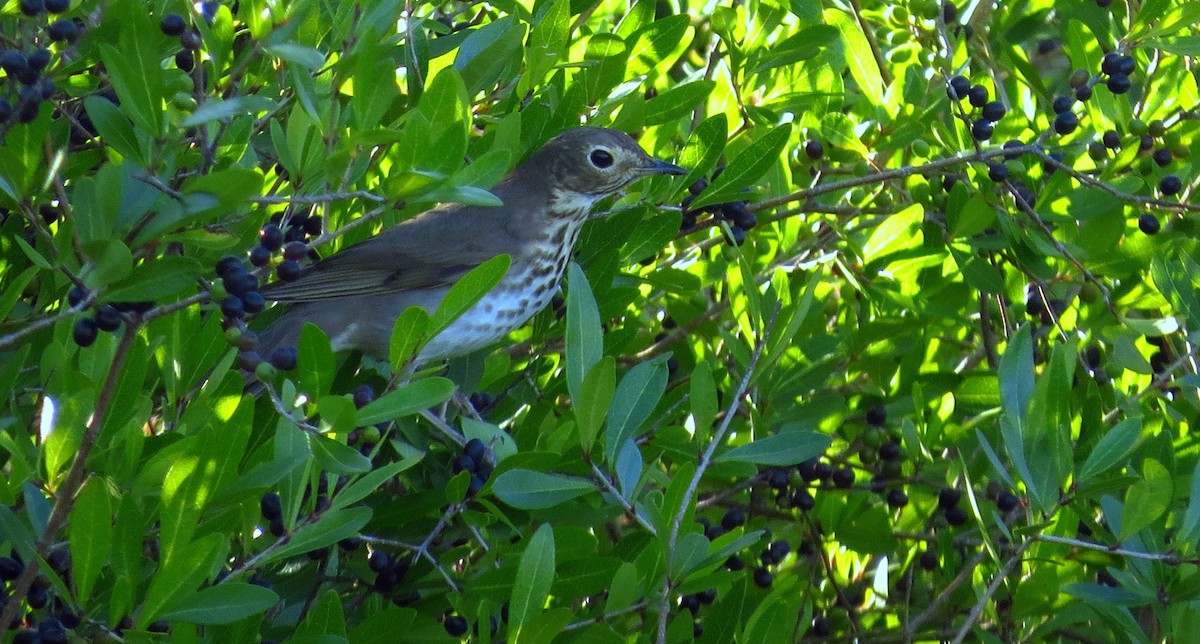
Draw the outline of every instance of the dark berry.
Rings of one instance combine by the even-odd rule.
[[[1088,144],[1088,153],[1091,158],[1096,161],[1104,161],[1107,157],[1107,153],[1106,148],[1101,141],[1093,141]]]
[[[939,508],[944,510],[956,507],[960,500],[962,495],[962,491],[952,488],[946,488],[939,491],[938,502]]]
[[[460,637],[467,633],[468,625],[466,619],[461,616],[453,615],[446,618],[443,624],[446,631],[451,637]]]
[[[1173,156],[1171,150],[1166,148],[1158,148],[1153,152],[1152,157],[1155,163],[1161,167],[1169,165],[1173,159]]]
[[[1068,111],[1057,114],[1054,121],[1054,128],[1057,133],[1061,135],[1066,135],[1072,133],[1078,127],[1078,118],[1073,112]]]
[[[948,523],[953,526],[963,525],[969,518],[966,510],[959,506],[955,506],[945,510],[945,516]]]
[[[249,252],[249,260],[250,264],[256,267],[262,267],[269,264],[272,254],[271,250],[268,249],[261,245],[255,245]]]
[[[70,4],[70,0],[45,0],[44,5],[47,12],[54,14],[59,14],[68,10]]]
[[[701,605],[698,597],[694,595],[684,595],[680,597],[680,608],[690,610],[693,614],[699,611]]]
[[[1086,70],[1078,69],[1073,71],[1069,78],[1069,84],[1071,88],[1076,89],[1084,86],[1088,83],[1090,76]]]
[[[728,570],[736,572],[744,569],[745,563],[736,555],[731,555],[725,562],[724,566]]]
[[[946,24],[950,24],[955,22],[958,16],[958,10],[956,5],[949,1],[943,2],[941,7],[943,19]]]
[[[74,20],[68,19],[59,19],[49,26],[47,33],[50,39],[57,42],[74,42],[80,37],[80,30],[79,26]]]
[[[355,390],[353,397],[353,401],[357,409],[360,409],[373,401],[375,397],[374,392],[371,386],[366,384],[363,384]]]
[[[304,259],[308,252],[308,246],[303,242],[297,241],[293,241],[286,244],[286,245],[283,249],[283,255],[285,259],[299,261]]]
[[[39,72],[45,69],[49,63],[51,58],[49,50],[42,48],[38,48],[29,55],[27,61],[30,68]]]
[[[276,251],[283,247],[284,239],[284,234],[282,229],[275,223],[268,223],[261,228],[259,232],[260,245],[270,251]]]
[[[822,158],[824,152],[822,143],[816,139],[810,139],[806,141],[804,149],[807,156],[812,160],[818,160]]]
[[[1167,175],[1160,180],[1159,187],[1159,191],[1166,196],[1176,195],[1182,188],[1182,183],[1180,178],[1175,175]]]
[[[726,240],[731,246],[740,246],[744,244],[745,240],[745,230],[735,226],[729,228],[729,234],[727,235]]]
[[[836,487],[843,489],[849,488],[854,484],[855,474],[851,468],[841,468],[834,471],[832,475],[832,479]]]
[[[77,307],[87,298],[89,294],[88,290],[80,286],[77,285],[72,287],[68,293],[68,303],[70,307]]]
[[[1155,138],[1159,138],[1165,135],[1166,129],[1165,123],[1161,120],[1154,120],[1148,124],[1148,134]]]
[[[279,347],[272,351],[268,358],[268,362],[277,369],[284,371],[290,371],[296,369],[298,357],[296,347]]]
[[[769,486],[776,490],[786,489],[788,485],[788,474],[786,470],[780,469],[772,469],[768,474],[766,479]]]
[[[147,626],[147,631],[155,633],[169,633],[170,629],[170,622],[167,620],[158,620],[153,622]]]
[[[1138,220],[1138,227],[1144,234],[1151,235],[1155,235],[1160,231],[1161,225],[1159,220],[1154,214],[1146,213],[1140,216]]]
[[[114,307],[110,305],[106,305],[98,308],[95,315],[96,326],[102,331],[111,332],[116,331],[122,321],[120,315]]]
[[[380,550],[373,550],[368,558],[368,563],[369,567],[373,572],[380,573],[391,567],[391,557],[387,552]]]
[[[1060,95],[1053,98],[1052,107],[1053,111],[1057,114],[1069,112],[1072,108],[1074,102],[1070,97]]]
[[[360,537],[354,536],[356,537],[350,537],[340,540],[338,543],[339,548],[346,551],[356,551],[362,546],[363,541]]]
[[[895,442],[889,441],[884,443],[879,447],[878,452],[880,459],[887,461],[891,461],[899,459],[901,455],[901,447]]]
[[[216,275],[222,277],[234,270],[244,268],[243,262],[239,257],[231,256],[224,256],[216,263],[215,268]]]
[[[772,542],[767,546],[772,558],[777,562],[781,561],[790,553],[791,549],[790,543],[785,540],[777,540]]]
[[[972,85],[968,91],[968,99],[970,104],[975,107],[980,108],[984,106],[989,101],[990,97],[988,90],[982,85]]]
[[[0,99],[0,124],[7,122],[11,117],[13,113],[13,109],[10,103],[4,99]]]
[[[202,40],[200,34],[196,31],[190,31],[183,33],[180,37],[180,45],[186,50],[194,51],[199,50],[202,44]]]
[[[972,138],[977,141],[985,141],[990,139],[994,131],[994,127],[991,121],[984,119],[980,119],[973,122],[971,129]]]
[[[1091,87],[1087,86],[1083,86],[1074,90],[1074,96],[1077,101],[1085,102],[1091,98],[1093,91]]]
[[[174,58],[175,62],[177,68],[185,72],[190,72],[194,69],[195,61],[193,53],[188,50],[182,50],[177,52]]]
[[[753,579],[755,584],[761,588],[765,589],[768,588],[772,585],[773,577],[772,573],[766,567],[757,567],[753,573]]]
[[[710,588],[697,593],[696,596],[702,605],[707,605],[712,604],[715,600],[717,596],[717,592],[715,588]]]
[[[274,492],[270,492],[261,496],[260,503],[260,510],[263,517],[269,521],[281,518],[282,514],[282,509],[281,500],[278,494]]]
[[[948,88],[948,93],[951,99],[961,100],[967,97],[970,89],[970,82],[962,75],[951,78]]]
[[[1061,163],[1065,163],[1065,156],[1062,152],[1055,152],[1051,152],[1047,155],[1049,159]],[[1057,170],[1056,166],[1048,160],[1044,160],[1042,165],[1045,173],[1050,174]]]
[[[908,497],[906,493],[898,489],[892,489],[887,493],[886,501],[889,506],[893,508],[904,508],[908,503]]]
[[[40,14],[45,8],[43,0],[20,0],[19,5],[21,13],[28,17],[34,17]]]
[[[265,308],[266,302],[265,297],[259,292],[255,290],[246,292],[239,296],[244,310],[247,314],[255,314],[260,312]]]
[[[279,278],[284,281],[292,281],[299,278],[302,272],[302,267],[297,260],[287,259],[280,263],[276,268],[276,273]]]
[[[798,489],[794,491],[790,500],[792,507],[806,512],[812,509],[815,505],[815,499],[809,491],[805,489]]]
[[[160,29],[164,35],[172,37],[177,37],[182,35],[186,29],[186,23],[184,17],[177,13],[166,13],[160,21]]]
[[[98,327],[94,318],[81,318],[76,323],[73,330],[73,339],[76,344],[81,347],[89,347],[96,341],[98,334]]]
[[[828,637],[831,633],[831,626],[827,618],[823,616],[814,616],[809,633],[815,637],[820,638]]]
[[[303,223],[303,229],[306,234],[314,237],[318,236],[322,233],[323,225],[323,220],[321,216],[315,215],[308,217]]]
[[[0,581],[11,581],[20,576],[24,568],[22,564],[12,557],[0,557]]]
[[[797,471],[801,478],[806,482],[810,482],[818,479],[819,477],[816,470],[819,462],[816,457],[804,461],[797,465]]]
[[[1114,130],[1106,130],[1102,136],[1102,142],[1105,147],[1111,149],[1116,149],[1120,147],[1120,141],[1121,143],[1120,135]]]
[[[737,527],[744,525],[746,520],[745,512],[739,508],[735,508],[727,511],[722,517],[720,523],[723,528],[727,530],[731,530]]]
[[[1126,55],[1121,55],[1118,60],[1118,64],[1117,73],[1128,75],[1132,74],[1136,69],[1136,63],[1132,56]]]
[[[1007,179],[1009,174],[1007,166],[1002,163],[995,162],[988,164],[988,175],[991,180],[997,182],[1001,182]]]
[[[44,617],[38,624],[37,628],[40,641],[44,644],[66,644],[69,640],[67,630],[63,623],[55,617]]]
[[[1017,507],[1019,503],[1018,497],[1010,491],[1005,490],[997,498],[996,503],[998,508],[1003,512],[1007,512],[1011,511]]]
[[[1107,52],[1102,59],[1101,71],[1105,74],[1111,75],[1119,72],[1121,56],[1115,52]]]
[[[1132,84],[1128,75],[1123,73],[1118,72],[1110,76],[1106,83],[1107,87],[1112,93],[1120,95],[1129,91]]]
[[[229,295],[221,301],[220,307],[223,316],[227,319],[231,319],[235,320],[244,318],[245,311],[243,303],[240,297],[236,295]]]
[[[1006,112],[1006,109],[1001,101],[990,101],[982,107],[981,116],[991,122],[996,122],[1002,119]]]
[[[867,409],[865,416],[866,421],[870,426],[880,427],[884,425],[887,419],[887,415],[886,408],[882,405],[875,405]]]
[[[24,629],[17,632],[12,640],[12,644],[40,644],[40,637],[35,629]]]
[[[452,471],[455,473],[466,471],[470,472],[475,470],[476,464],[476,460],[465,454],[461,454],[456,457],[452,463]]]
[[[936,551],[932,549],[925,549],[919,556],[919,565],[926,570],[933,570],[937,568],[938,564],[938,556]]]
[[[468,456],[478,463],[484,462],[487,457],[487,447],[479,438],[475,438],[468,441],[463,450],[464,455]]]

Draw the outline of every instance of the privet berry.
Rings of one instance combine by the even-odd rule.
[[[73,330],[73,339],[76,344],[81,347],[89,347],[96,341],[98,334],[98,327],[95,320],[91,318],[81,318],[76,323]]]
[[[1160,230],[1161,225],[1159,220],[1154,214],[1146,213],[1140,216],[1138,220],[1138,227],[1144,234],[1151,235],[1157,234]]]
[[[1055,113],[1058,114],[1071,111],[1073,100],[1069,97],[1060,95],[1054,98],[1052,104],[1052,108]]]
[[[980,119],[973,122],[971,129],[972,138],[978,141],[985,141],[991,138],[994,131],[994,127],[991,121],[987,119]]]
[[[1057,114],[1054,121],[1054,128],[1057,133],[1061,135],[1066,135],[1074,132],[1078,125],[1078,118],[1072,111],[1065,111]]]
[[[996,122],[1002,119],[1006,113],[1006,109],[1001,101],[991,101],[983,105],[981,112],[982,117],[992,122]]]
[[[1106,85],[1111,92],[1118,95],[1127,93],[1131,88],[1132,83],[1128,75],[1123,73],[1117,73],[1110,76],[1106,83]]]
[[[172,37],[179,37],[186,31],[186,23],[184,17],[177,13],[166,13],[160,21],[160,29],[164,35]]]
[[[992,181],[999,182],[1006,180],[1008,177],[1008,171],[1007,166],[1002,163],[995,162],[988,164],[988,176]]]
[[[970,89],[970,82],[964,77],[960,75],[952,77],[949,83],[947,91],[950,98],[956,100],[961,100],[967,97]]]
[[[1120,141],[1121,143],[1120,135],[1114,130],[1106,130],[1102,136],[1102,142],[1105,147],[1111,149],[1116,149],[1120,147]]]
[[[1160,180],[1159,187],[1159,191],[1165,196],[1169,196],[1177,194],[1182,188],[1182,183],[1180,178],[1175,175],[1167,175]]]

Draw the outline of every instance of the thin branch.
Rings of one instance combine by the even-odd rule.
[[[668,615],[670,609],[672,582],[670,571],[672,565],[683,520],[699,485],[701,478],[714,458],[716,450],[720,446],[748,391],[757,366],[780,312],[781,302],[777,300],[770,319],[765,325],[747,365],[741,381],[726,414],[701,458],[680,502],[680,507],[671,523],[668,538],[666,558],[667,569],[665,573],[660,606],[657,640],[658,644],[665,644],[666,639]]]

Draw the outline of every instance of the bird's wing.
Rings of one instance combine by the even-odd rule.
[[[340,251],[306,268],[296,281],[271,283],[261,291],[266,299],[287,303],[308,302],[351,296],[378,295],[402,291],[440,287],[452,284],[476,266],[500,254],[513,252],[514,242],[504,226],[480,225],[491,218],[480,216],[485,208],[454,206],[424,213],[358,244]]]

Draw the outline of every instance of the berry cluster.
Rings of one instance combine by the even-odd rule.
[[[468,488],[468,496],[473,497],[483,488],[493,471],[494,456],[489,448],[480,440],[476,438],[468,441],[464,447],[462,453],[455,458],[452,464],[452,471],[456,474],[464,471],[471,474],[470,482]]]
[[[703,635],[703,626],[701,621],[696,618],[702,606],[710,605],[717,599],[717,592],[715,588],[709,588],[696,593],[682,595],[679,599],[679,605],[681,609],[686,609],[691,612],[693,619],[693,634],[697,639]]]
[[[274,262],[276,275],[280,280],[287,281],[295,280],[301,275],[303,267],[302,262],[312,254],[305,240],[320,235],[323,227],[323,219],[319,216],[294,216],[289,218],[285,229],[282,215],[274,215],[271,220],[259,230],[259,243],[249,250],[249,261],[253,266],[261,268],[269,266]],[[275,257],[282,253],[282,261]]]
[[[69,630],[77,628],[82,620],[76,612],[54,595],[51,580],[46,574],[39,572],[35,577],[25,601],[30,611],[24,619],[23,629],[18,632],[12,641],[33,644],[65,643],[70,641]],[[14,550],[10,556],[0,557],[0,598],[7,597],[6,584],[17,580],[25,571],[23,560]],[[70,579],[72,562],[69,550],[65,547],[58,547],[50,552],[46,561],[52,571],[62,579]]]
[[[479,625],[477,621],[473,626],[469,625],[465,617],[455,614],[445,614],[443,618],[443,626],[446,632],[453,637],[461,637],[465,635],[470,627],[477,638],[479,634]],[[491,615],[489,619],[490,636],[494,640],[499,631],[499,622],[496,615]],[[507,624],[509,617],[509,603],[505,601],[501,608],[500,620]]]
[[[749,210],[747,201],[740,201],[717,204],[694,210],[689,207],[696,197],[708,187],[709,182],[702,177],[688,187],[689,194],[681,204],[683,215],[681,230],[688,231],[696,229],[701,213],[709,213],[715,226],[722,220],[728,223],[727,243],[738,247],[745,242],[746,232],[757,226],[757,217]],[[713,181],[719,176],[724,168],[718,168],[713,175]]]
[[[202,46],[202,39],[200,33],[195,29],[189,29],[185,17],[177,13],[166,13],[160,21],[160,29],[163,34],[170,37],[177,37],[182,49],[175,54],[175,62],[177,67],[185,72],[191,72],[195,64],[195,56]]]
[[[382,550],[373,549],[368,557],[368,566],[372,572],[376,573],[376,577],[371,586],[372,590],[386,595],[394,592],[410,570],[413,561],[412,556],[407,554],[401,557],[397,558]]]
[[[17,123],[28,123],[37,118],[42,103],[54,97],[58,89],[51,77],[46,72],[52,61],[52,52],[45,47],[37,46],[25,52],[20,48],[0,49],[0,67],[5,73],[12,91],[4,91],[0,84],[0,94],[16,93],[17,99],[15,105],[8,100],[0,98],[0,127],[13,119]],[[48,40],[61,46],[71,45],[79,39],[83,30],[83,22],[77,19],[55,18],[48,26],[40,17],[45,13],[55,16],[69,10],[70,0],[21,0],[18,5],[25,18],[29,43],[36,40],[33,31],[45,25],[45,35]]]
[[[951,78],[947,88],[947,95],[952,100],[958,101],[967,100],[972,107],[979,110],[979,117],[972,124],[971,129],[972,137],[977,141],[985,141],[991,138],[994,131],[994,124],[1002,119],[1007,111],[1003,103],[997,100],[991,100],[990,93],[986,87],[978,84],[972,85],[966,77],[958,75]]]
[[[82,317],[78,319],[73,330],[73,339],[79,347],[88,347],[95,343],[100,331],[113,332],[118,329],[122,321],[122,311],[133,310],[134,305],[141,303],[116,303],[97,306],[92,317]],[[68,304],[73,308],[79,306],[87,300],[90,294],[86,288],[76,285],[68,292]]]

